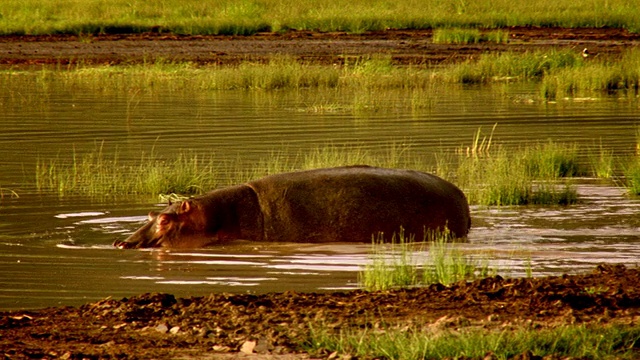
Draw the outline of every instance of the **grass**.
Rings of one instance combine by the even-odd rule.
[[[493,142],[493,129],[489,136],[482,137],[480,128],[469,147],[459,147],[454,155],[442,154],[438,157],[437,173],[453,181],[464,189],[470,203],[491,206],[541,204],[574,204],[577,200],[577,193],[574,187],[569,184],[566,177],[582,174],[577,156],[577,147],[550,142],[543,144],[534,144],[514,149],[508,149]]]
[[[430,97],[424,95],[443,81],[454,84],[482,84],[509,81],[533,81],[539,83],[540,100],[553,101],[560,99],[614,94],[634,98],[640,88],[640,50],[631,49],[619,57],[584,59],[578,50],[550,50],[521,53],[509,52],[497,54],[485,54],[476,59],[436,68],[424,66],[395,66],[390,55],[374,55],[350,58],[345,58],[341,66],[332,66],[304,63],[291,56],[275,55],[266,63],[245,62],[235,66],[199,66],[189,63],[175,63],[159,59],[152,63],[116,66],[85,66],[78,64],[71,66],[23,72],[9,70],[0,72],[0,82],[16,82],[15,75],[25,75],[40,88],[50,87],[54,83],[61,83],[68,87],[86,88],[96,91],[111,91],[123,89],[131,93],[143,89],[147,92],[159,87],[175,90],[190,89],[201,91],[224,90],[276,91],[284,89],[347,89],[359,91],[350,109],[354,111],[376,111],[380,109],[379,90],[401,89],[414,92],[409,101],[412,108],[430,107]],[[318,104],[315,109],[331,109],[335,104]]]
[[[478,28],[442,28],[440,29],[434,29],[433,34],[433,42],[439,44],[464,44],[484,42],[491,42],[500,44],[508,42],[508,31],[496,30],[483,33]]]
[[[457,184],[466,194],[471,204],[491,206],[518,205],[569,205],[578,202],[576,190],[570,179],[576,176],[597,176],[614,179],[627,187],[630,194],[640,195],[640,156],[622,159],[601,148],[595,152],[575,145],[550,142],[532,143],[509,149],[493,140],[493,134],[482,137],[480,128],[469,147],[460,147],[452,152],[437,154],[435,167],[410,145],[403,143],[389,143],[376,149],[367,148],[362,145],[340,146],[329,144],[291,155],[286,149],[271,152],[256,163],[246,164],[240,158],[221,161],[212,154],[199,154],[182,150],[172,158],[161,157],[152,150],[141,154],[138,159],[122,159],[117,149],[106,151],[103,143],[96,145],[95,150],[80,155],[73,150],[68,154],[61,154],[54,158],[37,160],[34,180],[37,190],[65,195],[110,196],[137,194],[156,196],[160,194],[198,194],[215,188],[244,182],[271,174],[324,167],[363,164],[392,168],[409,168],[435,173]],[[618,162],[620,169],[612,168]]]
[[[390,244],[384,243],[383,233],[374,239],[371,260],[359,275],[359,280],[364,288],[371,291],[380,290],[385,290],[396,287],[402,287],[421,286],[438,283],[447,285],[462,280],[471,280],[488,276],[495,273],[496,271],[457,250],[451,242],[450,234],[446,231],[426,233],[422,243],[415,243],[414,234],[405,234],[402,227],[397,234],[393,234]],[[418,257],[425,254],[429,254],[420,261]]]
[[[588,3],[579,3],[569,0],[542,0],[530,3],[525,6],[504,0],[488,2],[483,0],[470,0],[453,2],[404,0],[391,2],[382,0],[371,1],[357,0],[346,3],[338,0],[313,0],[305,2],[262,0],[223,0],[214,2],[166,0],[157,3],[139,0],[115,0],[107,2],[95,1],[25,0],[17,2],[6,2],[0,10],[0,34],[42,34],[65,33],[79,34],[84,38],[89,34],[155,31],[185,34],[222,34],[245,35],[263,31],[286,31],[290,29],[326,31],[343,31],[358,33],[372,30],[399,29],[420,29],[454,27],[476,27],[493,28],[513,26],[615,27],[638,31],[640,27],[640,11],[632,0],[595,0]]]
[[[361,358],[414,359],[459,358],[484,358],[491,352],[491,358],[503,359],[512,358],[529,352],[533,355],[541,357],[551,356],[559,358],[579,358],[600,359],[604,358],[633,359],[637,357],[638,340],[640,339],[640,328],[636,325],[598,325],[594,326],[580,325],[566,325],[548,329],[519,328],[504,330],[465,329],[459,330],[441,330],[428,327],[392,328],[331,331],[327,326],[311,324],[309,340],[302,346],[305,351],[314,354],[332,354]]]
[[[601,93],[626,93],[637,94],[640,87],[640,50],[632,49],[624,53],[619,59],[586,59],[572,66],[561,68],[549,73],[542,79],[540,89],[541,97],[551,100],[555,100],[567,97],[581,97]]]
[[[242,167],[240,161],[221,162],[211,154],[206,155],[185,151],[178,151],[176,157],[168,159],[160,156],[152,149],[147,153],[143,153],[138,160],[124,161],[117,150],[106,152],[104,142],[96,145],[94,150],[81,155],[72,150],[68,158],[61,156],[51,159],[41,159],[37,161],[35,172],[35,185],[39,191],[50,191],[62,196],[73,194],[93,196],[109,196],[135,194],[161,195],[174,193],[181,194],[196,194],[205,192],[218,187],[245,182],[271,174],[299,170],[346,165],[365,164],[386,167],[402,167],[406,165],[404,155],[410,148],[406,145],[389,144],[381,151],[372,152],[361,146],[337,146],[329,144],[292,157],[285,156],[284,152],[273,152],[258,163],[250,167]]]
[[[452,65],[435,74],[437,78],[450,82],[467,84],[476,83],[485,83],[509,80],[529,81],[534,80],[539,81],[549,74],[554,73],[566,68],[574,68],[582,66],[583,60],[579,52],[568,50],[546,50],[544,51],[534,51],[522,53],[509,52],[497,54],[487,54],[482,56],[477,60],[469,60],[465,62]]]
[[[216,181],[216,167],[213,157],[206,157],[185,152],[170,160],[166,160],[157,156],[152,149],[150,153],[141,155],[139,160],[132,163],[121,160],[117,151],[107,157],[104,151],[104,143],[100,143],[95,150],[84,155],[77,155],[74,150],[69,161],[61,157],[47,160],[39,160],[36,165],[35,183],[38,190],[55,192],[61,196],[72,194],[78,194],[92,196],[111,196],[137,194],[150,194],[154,195],[175,193],[188,194],[199,193],[219,185]]]
[[[186,151],[178,151],[176,157],[162,158],[152,150],[141,154],[138,159],[122,159],[117,150],[104,151],[104,143],[96,145],[95,149],[84,154],[77,154],[74,150],[51,159],[39,159],[35,170],[35,186],[41,191],[53,192],[62,196],[70,194],[94,196],[106,196],[140,194],[155,196],[161,194],[198,194],[217,187],[240,183],[275,173],[326,167],[362,164],[392,168],[409,168],[434,173],[455,183],[465,192],[471,204],[492,206],[515,205],[568,205],[578,202],[576,189],[570,180],[574,177],[585,176],[611,179],[626,187],[630,195],[640,195],[640,155],[626,158],[616,157],[613,152],[602,147],[584,149],[577,145],[549,141],[532,143],[507,148],[493,139],[493,132],[484,136],[480,128],[468,146],[461,146],[454,151],[435,154],[435,167],[407,143],[389,143],[377,149],[371,149],[361,145],[340,146],[329,144],[291,155],[286,149],[274,151],[256,163],[246,164],[240,159],[230,159],[226,162],[215,159],[212,154],[205,155]],[[0,196],[16,196],[15,192],[0,188]]]

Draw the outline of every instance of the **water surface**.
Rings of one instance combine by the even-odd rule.
[[[361,94],[310,91],[263,93],[255,92],[180,92],[158,89],[151,92],[124,90],[120,92],[69,88],[56,84],[47,88],[22,88],[16,85],[0,92],[0,160],[0,298],[0,309],[31,308],[61,305],[76,305],[110,296],[117,298],[155,291],[168,292],[181,296],[203,295],[215,292],[326,291],[358,288],[358,273],[371,259],[368,244],[264,244],[244,243],[187,251],[145,251],[113,249],[111,242],[132,232],[144,222],[148,211],[160,208],[159,200],[145,196],[98,199],[36,192],[33,186],[36,160],[58,157],[62,163],[102,146],[108,157],[117,152],[121,161],[138,160],[141,152],[152,150],[168,158],[182,149],[213,155],[223,164],[238,162],[251,167],[274,150],[293,155],[324,145],[357,145],[374,152],[391,143],[405,142],[428,163],[434,161],[434,152],[469,144],[479,127],[488,130],[497,122],[494,138],[511,147],[526,141],[556,141],[577,142],[586,147],[605,147],[620,155],[633,155],[640,110],[637,101],[617,98],[578,99],[548,103],[537,101],[534,87],[518,85],[485,88],[437,87],[415,108],[406,105],[406,93],[392,91],[360,105]],[[567,207],[473,207],[474,224],[468,243],[454,245],[469,254],[485,260],[514,276],[524,276],[529,265],[536,276],[587,271],[603,261],[635,265],[640,251],[638,232],[640,204],[611,183],[580,179],[578,189],[582,203]],[[418,262],[428,256],[428,248],[414,252]],[[12,190],[21,196],[11,197]]]

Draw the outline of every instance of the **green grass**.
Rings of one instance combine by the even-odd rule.
[[[175,193],[180,194],[199,194],[218,187],[241,183],[271,174],[324,167],[363,164],[385,167],[406,167],[406,154],[410,151],[408,146],[392,143],[377,151],[366,150],[363,146],[339,146],[328,144],[294,156],[287,156],[283,151],[275,151],[250,167],[243,167],[241,161],[221,161],[212,155],[204,155],[182,150],[175,157],[169,158],[161,157],[152,149],[147,153],[143,153],[138,160],[123,161],[117,150],[109,155],[105,155],[104,143],[100,143],[94,150],[81,155],[74,151],[66,157],[60,155],[56,158],[38,160],[35,171],[35,185],[39,191],[54,192],[61,196],[72,194],[94,196],[112,196],[136,194],[158,195]]]
[[[577,147],[570,145],[550,142],[542,144],[532,144],[519,148],[506,148],[498,144],[493,144],[493,129],[489,136],[481,137],[481,129],[479,129],[470,146],[458,148],[454,155],[441,153],[438,158],[437,173],[453,181],[465,191],[470,203],[491,206],[541,204],[573,204],[578,200],[575,188],[568,183],[567,177],[583,174],[577,158]]]
[[[85,66],[81,64],[35,71],[21,71],[8,70],[0,72],[0,81],[6,83],[16,82],[15,75],[21,75],[25,82],[32,81],[41,89],[60,83],[70,87],[102,91],[126,90],[130,93],[137,91],[151,92],[159,87],[175,90],[187,89],[201,91],[224,90],[276,91],[284,89],[345,89],[358,91],[349,109],[354,112],[382,110],[380,90],[400,89],[414,92],[407,100],[413,109],[427,108],[432,105],[431,97],[424,95],[442,82],[457,84],[482,84],[507,81],[532,81],[538,83],[540,99],[545,101],[581,97],[596,97],[613,94],[634,99],[640,88],[640,50],[629,50],[619,57],[583,59],[579,51],[571,50],[546,50],[521,53],[509,52],[498,54],[486,54],[476,59],[437,68],[430,68],[426,66],[395,66],[390,55],[374,55],[346,58],[342,66],[331,66],[303,63],[294,57],[275,55],[266,63],[245,62],[236,66],[199,66],[189,63],[175,63],[159,59],[151,63],[116,66]],[[314,108],[327,109],[335,108],[335,104],[317,104]]]
[[[592,96],[602,93],[617,93],[622,94],[629,93],[633,97],[640,88],[640,50],[632,49],[627,51],[620,57],[614,59],[604,58],[589,58],[569,67],[561,68],[549,73],[543,77],[540,88],[541,97],[551,100],[555,100],[567,97],[571,98]]]
[[[104,144],[97,145],[94,150],[79,154],[74,150],[67,154],[60,154],[54,158],[37,160],[34,181],[38,190],[63,195],[112,196],[138,194],[155,196],[161,194],[198,194],[218,187],[245,182],[271,174],[316,168],[363,164],[391,168],[408,168],[435,173],[459,186],[465,193],[470,203],[491,206],[514,205],[569,205],[578,202],[576,190],[570,179],[577,176],[608,178],[626,186],[631,195],[640,195],[640,156],[625,158],[615,157],[612,151],[601,148],[582,148],[575,144],[558,143],[549,141],[524,144],[518,147],[506,147],[493,139],[493,132],[484,136],[480,128],[468,146],[461,146],[453,151],[436,154],[435,165],[408,143],[389,143],[375,149],[359,145],[340,146],[329,144],[294,154],[289,153],[286,149],[275,150],[254,164],[247,164],[240,158],[221,161],[211,154],[205,155],[182,150],[169,158],[159,156],[153,150],[141,153],[139,159],[122,159],[118,151],[104,151]],[[7,195],[0,191],[0,196]]]
[[[477,60],[470,60],[444,68],[443,70],[435,73],[436,77],[445,81],[457,83],[486,83],[505,80],[514,81],[539,81],[549,74],[568,68],[577,68],[582,66],[583,60],[578,51],[564,50],[546,50],[521,53],[509,52],[497,54],[487,54],[482,56]]]
[[[398,233],[394,233],[390,243],[385,243],[383,233],[373,240],[371,262],[367,264],[359,275],[359,281],[364,288],[371,291],[402,287],[421,286],[438,283],[447,285],[462,280],[471,280],[488,276],[497,272],[493,269],[489,268],[487,264],[476,260],[458,250],[450,241],[451,237],[447,231],[426,233],[421,243],[415,243],[415,234],[405,234],[401,227]],[[421,260],[417,256],[427,253],[429,254]]]
[[[206,157],[186,152],[181,153],[175,158],[169,160],[158,157],[153,150],[147,154],[142,154],[139,160],[132,163],[121,160],[118,151],[108,157],[104,152],[104,144],[100,143],[95,150],[84,155],[78,155],[73,151],[70,159],[59,158],[38,161],[36,165],[35,185],[39,191],[52,191],[61,196],[75,194],[101,197],[137,194],[147,194],[154,195],[175,193],[186,194],[199,193],[218,186],[216,164],[213,157]]]
[[[337,355],[371,359],[377,358],[392,359],[424,359],[457,358],[461,356],[465,358],[481,359],[491,352],[492,358],[503,359],[512,358],[529,352],[533,355],[541,357],[552,356],[556,358],[604,359],[608,358],[623,359],[637,359],[640,335],[640,328],[636,325],[597,325],[593,326],[581,325],[566,325],[548,329],[521,328],[502,330],[471,329],[443,330],[428,326],[404,328],[391,327],[380,329],[344,329],[337,331],[331,330],[322,324],[311,324],[309,340],[302,345],[303,349],[313,355],[337,353]]]
[[[596,0],[585,3],[568,0],[540,0],[525,5],[504,0],[493,1],[475,0],[448,2],[432,0],[422,1],[410,0],[394,1],[378,0],[372,1],[358,0],[346,2],[337,0],[314,0],[303,2],[264,0],[224,0],[213,2],[206,2],[191,0],[169,0],[153,2],[138,0],[89,1],[75,0],[70,1],[52,0],[25,0],[5,2],[0,10],[0,34],[39,34],[66,33],[83,34],[125,32],[162,31],[184,34],[251,34],[262,31],[285,31],[291,29],[304,30],[362,32],[371,30],[400,29],[419,29],[453,27],[481,27],[492,28],[519,25],[538,26],[591,27],[609,26],[637,31],[640,27],[640,11],[635,2],[628,0]]]
[[[433,34],[433,42],[437,44],[464,44],[484,42],[491,42],[500,44],[508,42],[508,32],[500,30],[490,31],[483,33],[478,28],[442,28],[440,29],[434,29]]]

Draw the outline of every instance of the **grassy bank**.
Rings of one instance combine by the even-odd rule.
[[[609,358],[622,359],[633,359],[637,357],[635,349],[640,338],[640,327],[634,325],[620,326],[604,326],[566,325],[544,330],[523,327],[514,329],[492,331],[483,329],[453,330],[412,327],[399,329],[395,328],[380,330],[371,329],[343,331],[337,334],[330,332],[327,327],[320,324],[311,328],[311,339],[305,344],[305,350],[313,354],[326,354],[335,353],[360,358],[415,359],[457,358],[463,354],[466,358],[481,359],[490,354],[492,359],[504,359],[518,357],[529,358],[533,355],[540,357],[552,356],[552,358],[601,359]]]
[[[346,3],[338,0],[316,0],[304,2],[287,2],[267,0],[254,0],[205,2],[192,0],[179,1],[169,0],[158,2],[116,0],[107,2],[44,0],[25,0],[17,2],[5,2],[0,10],[0,34],[98,33],[103,32],[137,32],[158,30],[189,34],[250,34],[262,31],[282,31],[286,29],[359,32],[392,28],[406,29],[468,26],[499,27],[518,25],[578,27],[623,27],[635,31],[640,29],[640,10],[635,2],[627,0],[597,0],[580,4],[570,0],[541,0],[523,6],[503,0],[497,1],[472,0],[455,2],[402,0],[398,1],[371,1],[357,0]]]

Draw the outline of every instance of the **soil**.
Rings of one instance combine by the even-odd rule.
[[[160,33],[82,35],[0,36],[0,67],[16,67],[36,65],[103,64],[128,64],[157,61],[186,61],[198,64],[234,65],[244,61],[264,62],[276,54],[292,56],[302,61],[323,64],[342,64],[346,59],[373,54],[389,54],[396,65],[422,64],[431,65],[463,61],[485,53],[512,51],[520,52],[543,48],[558,47],[574,49],[579,53],[586,47],[592,56],[618,55],[622,50],[640,44],[640,35],[616,28],[579,28],[575,29],[528,27],[512,27],[503,30],[509,33],[509,42],[505,44],[483,43],[461,45],[435,44],[431,41],[432,30],[391,30],[359,34],[294,31],[283,33],[260,33],[250,36],[191,36]]]
[[[179,299],[169,294],[147,294],[119,300],[107,299],[77,307],[50,308],[34,311],[0,312],[0,348],[7,359],[40,358],[92,359],[97,358],[226,358],[279,359],[310,358],[302,350],[301,343],[308,339],[309,322],[332,332],[350,329],[383,329],[413,327],[459,331],[472,328],[504,330],[519,328],[541,329],[567,324],[614,324],[633,325],[640,319],[640,271],[620,265],[600,265],[590,274],[540,278],[504,279],[498,276],[446,286],[438,284],[427,287],[376,292],[356,291],[328,293],[302,293],[290,292],[255,295],[212,294],[208,296]],[[329,354],[321,352],[316,355],[327,359]]]
[[[458,330],[469,328],[506,329],[519,327],[546,328],[566,324],[635,324],[640,318],[640,272],[636,269],[608,265],[599,267],[591,274],[528,279],[504,279],[496,277],[451,286],[433,285],[429,287],[378,292],[299,293],[291,292],[256,295],[213,294],[205,297],[178,299],[169,294],[147,294],[119,300],[107,299],[77,307],[60,307],[29,311],[0,312],[0,350],[6,359],[39,358],[91,359],[96,358],[244,358],[275,359],[308,358],[300,344],[308,339],[309,323],[318,324],[329,331],[369,328],[380,330],[410,326],[431,327]],[[472,59],[483,53],[530,50],[553,47],[570,48],[580,52],[587,47],[591,56],[614,56],[640,42],[640,35],[612,28],[579,29],[515,27],[508,29],[510,40],[507,44],[484,43],[461,45],[432,44],[430,30],[414,31],[392,30],[359,34],[292,31],[282,34],[269,33],[243,37],[221,36],[187,36],[158,33],[131,34],[19,36],[0,36],[0,68],[14,68],[77,64],[130,64],[163,60],[210,64],[233,65],[245,61],[265,62],[275,54],[286,54],[306,62],[322,64],[341,64],[348,58],[376,54],[390,54],[397,65],[420,64],[435,65]],[[322,352],[313,356],[330,356]]]

